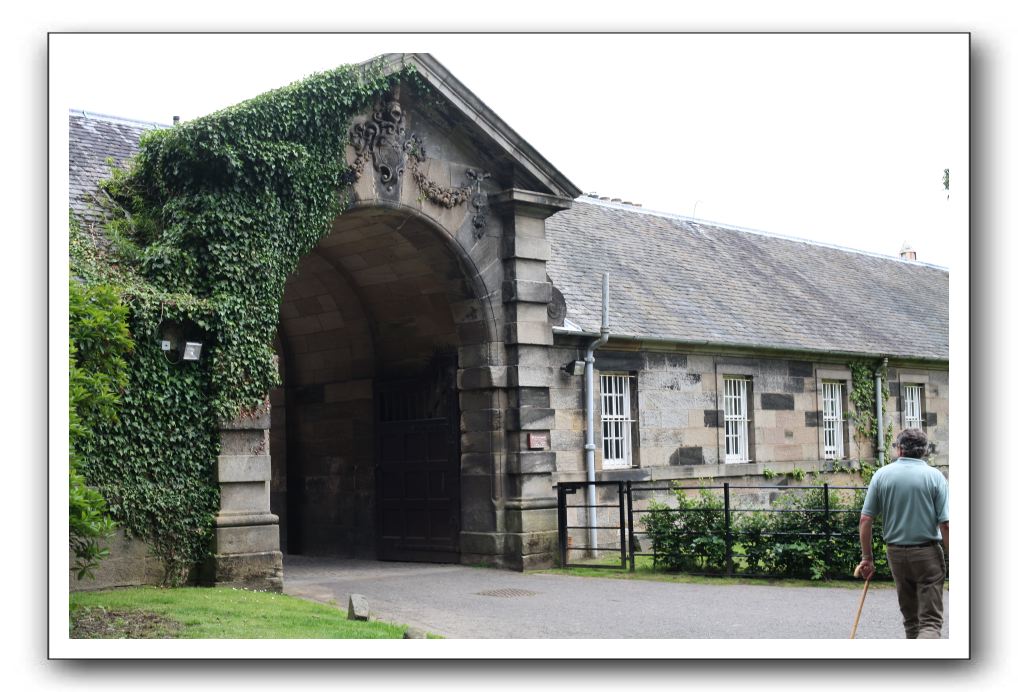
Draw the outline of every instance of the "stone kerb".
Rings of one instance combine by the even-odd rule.
[[[282,591],[282,554],[279,548],[279,518],[270,512],[269,495],[271,475],[271,458],[269,452],[270,409],[267,402],[259,410],[243,414],[236,419],[221,425],[221,452],[216,463],[215,475],[221,491],[220,508],[215,519],[213,554],[206,579],[220,586],[232,586],[259,590]]]

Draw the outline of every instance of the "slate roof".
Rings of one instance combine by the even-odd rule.
[[[167,126],[154,123],[131,120],[76,110],[71,110],[69,116],[69,169],[70,207],[83,222],[93,222],[101,215],[90,202],[98,181],[111,175],[106,161],[107,157],[112,157],[118,166],[137,151],[140,136],[144,131]]]
[[[601,272],[611,272],[610,329],[616,337],[804,351],[885,355],[947,361],[948,357],[948,272],[943,268],[714,224],[581,197],[571,209],[554,214],[545,224],[552,251],[547,271],[567,302],[567,323],[584,332],[597,332],[600,324]],[[106,156],[121,162],[136,151],[140,134],[162,125],[70,111],[70,207],[85,220],[97,217],[87,202],[98,180],[109,175]]]
[[[548,273],[567,301],[567,320],[585,332],[597,332],[601,324],[601,272],[610,271],[610,329],[613,334],[639,338],[795,350],[899,356],[939,360],[948,360],[948,271],[943,268],[679,217],[581,196],[571,209],[557,213],[546,221],[546,233],[552,247]]]

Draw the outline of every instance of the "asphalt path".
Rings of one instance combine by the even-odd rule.
[[[346,608],[350,594],[363,594],[368,601],[372,619],[412,626],[448,638],[646,639],[651,638],[724,639],[848,639],[863,589],[861,583],[848,587],[788,587],[784,586],[687,584],[516,572],[478,567],[286,556],[284,567],[284,593]],[[894,589],[870,587],[855,638],[863,639],[899,639],[903,637]],[[945,624],[942,636],[947,637],[948,596],[945,592]]]

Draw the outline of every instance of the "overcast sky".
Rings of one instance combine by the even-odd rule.
[[[174,114],[188,120],[340,64],[362,61],[383,52],[429,52],[581,189],[640,203],[652,209],[894,256],[906,241],[918,250],[920,261],[956,268],[967,262],[968,36],[960,34],[638,35],[358,35],[56,35],[51,37],[51,112],[65,119],[67,107],[168,124]],[[944,168],[951,168],[950,200],[941,182]],[[111,75],[107,55],[132,56],[119,62]]]

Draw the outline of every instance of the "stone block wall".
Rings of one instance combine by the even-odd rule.
[[[920,385],[922,389],[922,410],[923,428],[935,448],[930,461],[939,467],[949,466],[949,372],[945,370],[934,370],[910,367],[888,367],[888,384],[890,392],[890,398],[888,402],[888,417],[896,432],[904,426],[902,391],[904,385]]]
[[[111,538],[102,544],[110,551],[109,557],[101,561],[94,573],[95,579],[86,578],[79,580],[72,570],[69,577],[69,591],[89,591],[119,587],[145,585],[157,585],[161,583],[165,573],[162,563],[150,553],[148,545],[141,540],[128,538],[122,529],[118,529]],[[75,559],[71,553],[69,564],[73,565]]]
[[[821,383],[826,380],[843,382],[845,457],[838,462],[846,466],[851,460],[873,459],[873,444],[856,436],[851,417],[853,410],[849,397],[853,384],[847,361],[811,360],[795,357],[640,351],[638,345],[610,344],[595,353],[595,372],[633,374],[634,464],[632,469],[602,470],[602,459],[599,391],[595,391],[595,462],[600,478],[644,480],[726,477],[763,474],[765,469],[779,474],[798,468],[804,471],[820,470],[833,464],[824,460]],[[550,434],[556,458],[556,480],[584,480],[583,440],[584,436],[583,377],[558,371],[549,392],[555,422]],[[887,420],[897,432],[901,426],[900,382],[916,383],[924,385],[924,417],[928,434],[937,447],[936,466],[947,465],[947,406],[948,371],[931,368],[904,368],[891,365],[889,372],[892,393]],[[724,416],[724,376],[741,376],[750,380],[750,463],[725,463]],[[548,360],[564,364],[583,357],[583,350],[562,344],[552,350]]]

